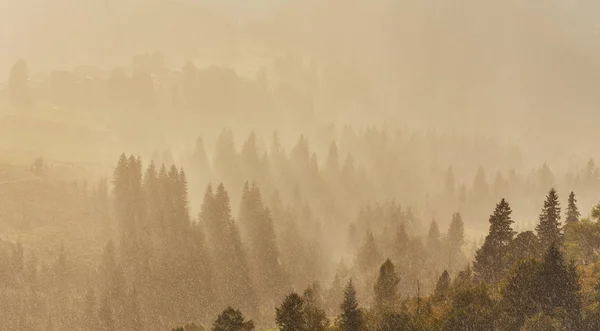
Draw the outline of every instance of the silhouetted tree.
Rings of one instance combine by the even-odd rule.
[[[565,222],[568,224],[573,223],[579,221],[580,213],[577,206],[577,200],[576,200],[574,192],[571,192],[569,196]]]
[[[358,303],[356,296],[356,291],[351,279],[347,285],[344,291],[344,298],[342,303],[340,307],[342,312],[339,318],[339,325],[341,331],[358,331],[362,330],[363,324],[363,318],[362,313],[359,308]]]
[[[307,322],[305,316],[304,300],[296,293],[290,293],[285,299],[281,306],[276,308],[276,323],[280,331],[307,331]]]
[[[560,206],[557,193],[554,189],[551,189],[547,196],[541,213],[539,217],[539,222],[536,229],[542,250],[545,251],[553,244],[562,245],[562,235],[560,219]]]
[[[448,273],[446,269],[439,278],[435,288],[434,293],[433,295],[436,300],[445,300],[449,298],[451,286],[451,281],[449,273]]]
[[[492,282],[497,281],[501,278],[506,267],[506,257],[508,253],[508,248],[513,239],[515,233],[511,226],[513,222],[511,215],[512,211],[508,203],[504,198],[496,206],[494,212],[489,219],[490,227],[489,232],[482,247],[476,253],[473,269],[478,276],[483,279]]]
[[[250,331],[254,330],[254,322],[251,320],[246,320],[240,310],[236,310],[230,307],[228,307],[220,314],[213,324],[212,331]]]
[[[397,287],[399,282],[399,278],[396,273],[394,264],[388,259],[380,267],[379,275],[375,286],[375,303],[377,308],[382,311],[388,310],[393,308],[396,302],[397,296]]]

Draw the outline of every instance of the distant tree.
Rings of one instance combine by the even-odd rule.
[[[449,226],[448,233],[448,244],[449,248],[448,255],[450,260],[449,263],[450,267],[453,267],[453,262],[458,255],[461,254],[461,250],[464,243],[464,224],[461,217],[460,213],[454,213],[452,220]]]
[[[303,294],[304,310],[305,317],[306,321],[307,330],[314,331],[326,331],[329,325],[329,321],[325,312],[323,309],[323,300],[321,296],[320,288],[317,282],[307,288]]]
[[[18,111],[29,110],[32,105],[32,100],[29,89],[29,75],[27,63],[24,59],[21,59],[15,63],[11,69],[8,81],[8,85],[9,101],[12,108]]]
[[[304,300],[296,293],[290,293],[285,299],[281,306],[276,308],[276,323],[280,331],[307,331],[307,323],[305,313]]]
[[[566,214],[566,221],[565,219],[566,224],[574,223],[575,222],[579,221],[579,217],[581,216],[577,206],[577,200],[576,200],[574,192],[571,192],[569,196],[567,209]]]
[[[236,310],[230,307],[228,307],[220,314],[213,324],[212,331],[251,331],[255,328],[253,320],[246,320],[240,310]]]
[[[439,228],[437,223],[434,219],[430,224],[427,240],[427,245],[430,249],[431,253],[436,254],[438,253],[441,247],[441,237]]]
[[[375,288],[375,303],[377,308],[382,311],[393,309],[397,298],[397,288],[399,281],[399,279],[396,273],[394,264],[388,259],[381,265]]]
[[[340,307],[342,312],[339,318],[340,331],[358,331],[362,330],[363,324],[363,319],[361,310],[359,309],[358,302],[356,296],[356,291],[354,286],[351,279],[347,285],[344,291],[344,298],[342,303]]]
[[[376,267],[380,262],[382,258],[376,244],[375,239],[372,232],[369,231],[366,235],[365,241],[363,245],[358,253],[358,264],[364,273],[368,273]]]
[[[439,278],[435,288],[433,296],[435,300],[445,300],[449,298],[451,287],[451,279],[449,274],[446,269]]]
[[[509,252],[508,248],[513,239],[515,233],[511,226],[513,222],[511,215],[512,211],[507,201],[503,198],[496,206],[494,213],[489,217],[490,228],[489,232],[485,239],[483,246],[477,250],[473,267],[476,274],[481,278],[488,281],[497,281],[501,278],[506,267],[506,258]]]
[[[409,250],[408,243],[409,245],[409,239],[404,222],[401,222],[396,231],[396,235],[394,239],[393,250],[394,255],[394,259],[397,265],[403,265],[408,262],[407,257]]]
[[[562,245],[562,235],[560,219],[560,206],[557,193],[554,189],[551,189],[547,196],[541,213],[539,217],[539,222],[536,228],[542,251],[546,251],[552,244]]]

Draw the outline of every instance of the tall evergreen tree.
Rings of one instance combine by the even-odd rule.
[[[344,298],[342,303],[340,307],[342,312],[339,318],[340,331],[361,331],[364,324],[362,313],[359,308],[357,299],[356,294],[356,290],[351,279],[347,285],[344,291]]]
[[[562,245],[562,232],[560,220],[560,208],[559,199],[555,189],[552,188],[546,197],[542,211],[539,216],[539,222],[536,229],[542,250],[545,251],[553,244],[558,245]]]
[[[572,190],[569,196],[567,209],[566,214],[566,218],[565,220],[566,224],[570,224],[579,221],[579,218],[581,215],[578,209],[577,205],[577,201],[575,197],[575,195],[573,191]]]
[[[489,232],[485,239],[483,246],[476,252],[473,268],[476,274],[482,279],[493,282],[499,280],[507,267],[505,262],[508,251],[508,247],[512,241],[515,233],[511,226],[513,222],[511,215],[512,211],[507,201],[503,198],[496,206],[494,212],[489,219],[490,227]]]
[[[306,317],[305,319],[304,301],[295,291],[287,296],[281,306],[276,308],[276,323],[280,331],[308,331]]]

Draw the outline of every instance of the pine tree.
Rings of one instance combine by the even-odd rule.
[[[381,256],[378,249],[372,232],[367,232],[366,239],[364,244],[361,248],[358,254],[358,263],[363,273],[367,274],[371,272],[379,264],[381,260]]]
[[[280,331],[308,331],[307,326],[307,322],[305,318],[304,303],[303,299],[296,293],[290,293],[285,299],[281,306],[276,308],[276,323]]]
[[[436,221],[432,219],[432,221],[429,228],[427,240],[427,245],[430,251],[431,252],[429,253],[434,255],[438,253],[441,247],[441,237],[438,225]]]
[[[250,331],[254,330],[254,322],[251,320],[246,320],[240,310],[238,310],[228,307],[220,314],[213,324],[212,331]]]
[[[544,258],[540,266],[538,278],[536,282],[537,295],[543,312],[549,315],[555,314],[556,308],[561,308],[565,310],[565,315],[562,319],[569,329],[576,330],[580,328],[581,318],[581,300],[579,278],[574,264],[567,264],[557,245],[551,244],[544,256]]]
[[[451,285],[451,279],[449,274],[446,269],[439,278],[434,291],[434,295],[433,295],[436,300],[445,300],[449,298]]]
[[[456,256],[460,254],[462,247],[464,244],[464,225],[460,213],[454,213],[453,217],[448,230],[448,244],[449,248],[448,255],[450,260],[449,263],[450,267],[453,267],[453,262]]]
[[[571,191],[568,201],[568,205],[566,213],[566,218],[565,220],[566,224],[570,224],[579,221],[580,213],[577,206],[577,200],[576,200],[574,192]]]
[[[356,296],[356,291],[354,286],[351,279],[347,285],[344,291],[344,298],[342,303],[340,307],[342,312],[339,319],[340,331],[358,331],[362,330],[363,324],[363,319],[362,314],[359,308],[358,303]]]
[[[541,213],[539,217],[539,222],[536,228],[542,251],[546,251],[552,244],[562,245],[562,233],[560,219],[560,206],[557,193],[554,189],[551,189],[547,196]]]
[[[505,262],[508,251],[508,247],[512,241],[515,233],[511,226],[513,222],[511,215],[512,211],[507,201],[503,198],[496,206],[494,212],[489,219],[490,227],[489,232],[485,239],[483,246],[476,252],[475,261],[473,267],[476,274],[483,279],[492,282],[498,281],[507,267]]]
[[[304,312],[306,321],[307,330],[316,331],[326,331],[329,325],[326,313],[323,309],[323,299],[321,295],[320,286],[319,288],[318,283],[315,283],[306,289],[303,295],[304,308]]]
[[[380,267],[379,275],[375,287],[375,303],[380,311],[385,311],[393,308],[397,299],[397,288],[399,281],[398,275],[396,274],[394,265],[388,258]]]
[[[537,305],[536,278],[539,268],[539,263],[534,259],[527,259],[517,262],[507,277],[501,289],[502,299],[500,303],[500,307],[503,315],[502,316],[501,322],[505,329],[510,330],[519,330],[527,318],[532,317],[537,311]]]

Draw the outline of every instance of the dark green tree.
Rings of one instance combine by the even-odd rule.
[[[281,306],[276,308],[276,323],[280,331],[308,331],[305,313],[304,301],[295,291],[287,296]]]
[[[527,259],[536,258],[540,256],[540,251],[539,242],[536,235],[531,231],[525,231],[518,234],[510,244],[509,249],[508,265],[512,265],[517,262],[521,260]]]
[[[377,331],[400,331],[398,330],[407,331],[417,330],[409,314],[403,313],[393,312],[389,312],[384,314],[378,326]]]
[[[238,310],[228,307],[220,314],[213,324],[212,331],[251,331],[255,328],[253,320],[246,320],[240,310]]]
[[[539,222],[536,228],[542,251],[546,251],[552,245],[562,245],[562,232],[560,220],[560,207],[559,198],[554,188],[552,188],[546,197],[542,211],[539,216]]]
[[[579,278],[574,263],[567,264],[557,245],[551,244],[544,256],[544,258],[540,266],[537,282],[538,299],[542,310],[545,314],[552,316],[559,316],[566,327],[571,330],[578,330],[581,326],[581,300]]]
[[[503,283],[501,290],[502,297],[500,305],[502,313],[502,317],[500,321],[503,329],[510,330],[519,330],[528,318],[539,312],[537,300],[537,275],[539,271],[539,263],[532,258],[518,261]]]
[[[568,204],[566,212],[566,218],[565,220],[566,224],[574,223],[578,221],[581,215],[578,209],[577,205],[577,201],[575,197],[575,195],[573,191],[571,191],[571,192],[568,199]]]
[[[513,222],[511,215],[512,211],[507,201],[503,198],[496,206],[494,213],[489,217],[490,229],[483,245],[476,253],[473,269],[478,277],[490,282],[496,282],[501,278],[506,268],[506,260],[509,252],[508,248],[512,241],[515,233],[511,226]]]
[[[357,299],[356,294],[356,290],[351,279],[347,285],[344,291],[344,298],[342,303],[340,307],[342,312],[339,318],[339,325],[341,331],[358,331],[362,330],[363,326],[363,318],[361,310],[359,308]]]

